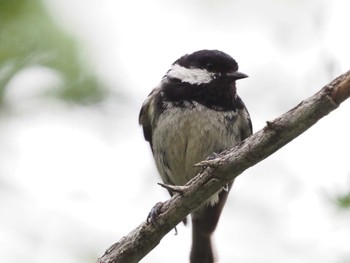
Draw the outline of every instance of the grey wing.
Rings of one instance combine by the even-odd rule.
[[[160,113],[160,107],[157,108],[157,101],[161,100],[161,94],[159,86],[153,90],[149,95],[143,104],[139,116],[139,124],[142,125],[144,134],[145,140],[149,142],[157,165],[157,163],[161,163],[161,168],[157,167],[164,182],[168,184],[174,184],[170,178],[169,173],[170,175],[168,162],[165,154],[155,153],[153,147],[153,134],[158,122],[159,117]],[[173,194],[169,191],[170,195]]]
[[[152,130],[150,118],[148,115],[149,107],[150,105],[144,103],[140,111],[139,118],[139,124],[142,126],[145,140],[149,142],[152,148]]]
[[[241,98],[237,96],[237,100],[239,107],[243,114],[243,116],[245,120],[247,126],[243,127],[241,130],[241,134],[242,140],[246,139],[248,137],[253,134],[253,129],[251,120],[250,115],[244,103],[241,99]]]
[[[251,119],[249,114],[246,108],[245,107],[244,112],[246,116],[246,119],[248,127],[248,129],[243,130],[242,133],[242,140],[246,139],[248,137],[253,134],[253,129]]]
[[[155,108],[156,108],[155,101],[156,98],[159,94],[160,90],[159,86],[158,88],[156,88],[149,94],[147,98],[144,102],[141,108],[139,116],[139,124],[142,126],[145,140],[149,142],[153,152],[153,148],[152,137],[154,127],[158,118]]]

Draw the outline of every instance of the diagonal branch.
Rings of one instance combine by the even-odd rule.
[[[187,216],[190,212],[196,208],[208,198],[227,184],[244,171],[272,154],[291,141],[312,126],[320,119],[338,107],[344,101],[350,97],[350,70],[331,82],[314,95],[303,101],[294,108],[276,119],[268,122],[264,128],[251,136],[235,147],[220,154],[214,159],[204,161],[196,165],[204,167],[201,173],[200,173],[183,187],[181,193],[175,193],[172,198],[165,202],[161,209],[161,213],[157,219],[157,226],[155,227],[145,221],[131,232],[109,248],[102,257],[98,259],[97,263],[131,263],[138,262],[158,244],[164,236]]]

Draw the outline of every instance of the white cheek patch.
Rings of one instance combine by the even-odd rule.
[[[192,84],[196,84],[198,85],[203,83],[207,83],[211,82],[214,78],[215,74],[208,71],[204,69],[190,68],[183,67],[177,64],[174,64],[167,74],[168,77],[172,78],[176,78],[182,81],[182,82],[186,82]]]

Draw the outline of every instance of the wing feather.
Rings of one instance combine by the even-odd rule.
[[[145,140],[149,142],[153,152],[153,145],[152,140],[153,130],[155,126],[156,122],[158,118],[158,114],[156,114],[156,100],[157,96],[160,96],[160,89],[161,88],[157,87],[150,93],[145,101],[142,106],[140,111],[139,118],[139,124],[142,126]]]

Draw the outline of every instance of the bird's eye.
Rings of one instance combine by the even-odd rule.
[[[211,70],[214,68],[214,64],[212,62],[208,62],[206,65],[206,69]]]

